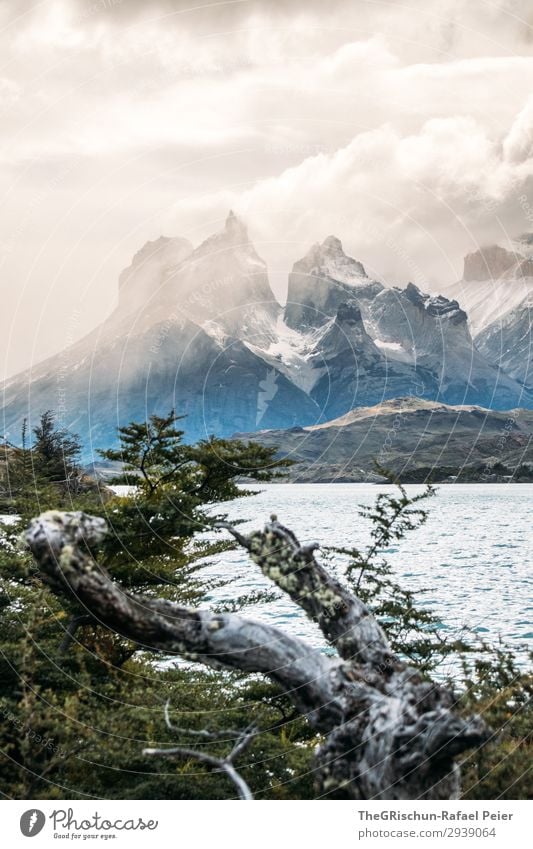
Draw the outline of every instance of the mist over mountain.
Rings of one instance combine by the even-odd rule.
[[[446,296],[457,300],[467,313],[473,334],[478,335],[491,324],[497,323],[504,313],[516,307],[533,293],[533,234],[526,233],[513,240],[512,251],[497,245],[491,245],[469,254],[464,259],[463,279],[443,288]]]
[[[289,277],[288,302],[282,307],[272,292],[266,265],[251,242],[245,223],[230,212],[223,228],[196,247],[181,237],[162,237],[143,246],[120,276],[118,306],[110,317],[81,341],[5,383],[3,390],[3,427],[8,440],[17,442],[24,417],[32,427],[45,409],[56,410],[61,424],[80,434],[88,453],[115,442],[118,425],[172,409],[186,417],[183,423],[189,441],[210,435],[229,436],[237,432],[314,426],[350,411],[407,395],[441,403],[478,405],[497,410],[533,406],[528,376],[513,357],[498,356],[494,327],[488,337],[472,339],[469,303],[479,326],[483,296],[493,278],[481,279],[485,273],[496,275],[498,284],[514,292],[517,279],[529,286],[530,261],[527,255],[491,249],[465,259],[465,275],[457,298],[426,294],[411,283],[404,289],[387,287],[369,277],[362,263],[344,253],[341,241],[331,234],[295,262]],[[506,332],[511,340],[519,333],[524,341],[532,333],[522,311],[505,318]],[[514,300],[504,299],[507,309]]]

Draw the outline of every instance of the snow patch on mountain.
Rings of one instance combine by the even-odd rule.
[[[396,342],[389,342],[378,338],[374,338],[375,345],[386,352],[389,352],[394,354],[403,355],[409,358],[409,353],[405,350],[401,344]]]
[[[321,373],[312,362],[312,357],[319,334],[315,331],[301,333],[288,326],[280,314],[275,325],[275,336],[266,349],[262,349],[250,342],[245,342],[248,348],[264,360],[267,364],[280,370],[297,386],[308,394],[319,378]]]
[[[480,351],[489,361],[526,386],[533,387],[533,290],[518,305],[514,306],[494,322],[480,332],[475,341]]]

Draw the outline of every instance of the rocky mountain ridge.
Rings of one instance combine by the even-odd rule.
[[[490,325],[495,323],[508,311],[517,307],[533,293],[533,234],[526,233],[513,240],[510,250],[498,245],[486,246],[465,256],[463,275],[462,279],[444,288],[444,293],[448,298],[456,300],[467,313],[472,334],[475,338]]]
[[[500,368],[507,374],[527,387],[533,388],[533,291],[517,305],[511,308],[500,318],[481,331],[476,338],[476,344],[481,354],[491,363]]]
[[[254,247],[244,223],[230,212],[222,229],[195,248],[187,239],[162,237],[143,246],[119,278],[119,306],[103,324],[74,346],[6,382],[3,388],[3,430],[15,442],[24,418],[32,425],[44,409],[57,410],[62,424],[79,433],[88,451],[114,443],[118,425],[172,408],[185,415],[184,426],[190,441],[212,434],[226,437],[236,432],[311,426],[345,414],[354,407],[371,406],[388,399],[411,395],[443,403],[472,404],[499,409],[533,405],[533,397],[516,377],[475,345],[462,302],[439,295],[428,295],[412,284],[403,289],[386,287],[368,276],[362,264],[345,253],[341,241],[332,235],[311,247],[294,265],[289,280],[287,303],[282,307],[271,290],[267,266]]]
[[[506,477],[533,480],[533,410],[494,411],[473,405],[449,405],[408,397],[390,400],[374,406],[354,409],[337,419],[313,426],[285,431],[264,431],[246,436],[268,446],[280,446],[280,456],[288,456],[296,462],[289,473],[293,482],[376,482],[383,479],[375,463],[407,481],[442,480],[473,480],[490,482]]]

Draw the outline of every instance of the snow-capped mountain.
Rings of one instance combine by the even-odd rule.
[[[481,331],[476,338],[476,344],[479,350],[486,358],[490,362],[499,367],[509,375],[529,387],[533,389],[533,291],[516,306],[511,309],[500,318]]]
[[[409,392],[423,396],[436,394],[438,390],[434,377],[428,370],[412,361],[406,363],[396,356],[396,352],[377,345],[368,332],[358,300],[353,298],[340,304],[334,317],[325,324],[319,333],[309,361],[318,376],[310,391],[311,396],[319,405],[323,417],[329,418],[341,415],[349,409],[362,405],[371,405]]]
[[[263,346],[274,340],[275,334],[272,327],[281,311],[270,286],[266,264],[259,256],[249,238],[246,226],[230,211],[223,229],[206,240],[196,250],[186,239],[161,237],[157,241],[147,243],[135,256],[130,266],[121,275],[119,281],[119,304],[114,314],[106,324],[114,329],[127,315],[129,322],[134,314],[136,330],[146,329],[170,318],[186,318],[205,329],[211,335],[220,339],[236,336],[242,340],[260,342]]]
[[[455,298],[467,312],[471,331],[475,342],[475,347],[485,360],[506,375],[529,389],[533,388],[533,366],[531,362],[533,351],[532,317],[533,297],[533,233],[524,233],[511,241],[512,251],[495,244],[465,256],[463,279],[446,290],[446,294]]]
[[[488,246],[467,255],[464,260],[464,272],[461,280],[445,288],[444,292],[447,297],[456,300],[468,315],[472,334],[475,336],[509,310],[519,305],[533,290],[533,234],[524,234],[513,241],[512,252],[498,245]]]
[[[423,294],[417,287],[410,283],[405,289],[389,288],[380,292],[370,305],[371,323],[378,343],[396,346],[389,353],[390,358],[395,356],[432,375],[437,385],[436,393],[431,387],[423,396],[437,398],[451,404],[478,404],[483,406],[499,408],[511,408],[521,402],[515,381],[505,374],[498,372],[477,349],[473,342],[468,325],[467,315],[455,300],[449,300],[443,296],[431,296]]]
[[[404,290],[387,288],[368,277],[362,264],[345,253],[340,241],[332,235],[313,247],[291,269],[286,307],[277,302],[270,286],[266,264],[256,252],[243,222],[230,212],[222,230],[195,248],[186,239],[162,237],[143,246],[119,278],[119,304],[111,316],[85,339],[5,384],[3,396],[4,431],[15,442],[25,416],[31,427],[44,409],[56,410],[62,424],[79,433],[88,448],[108,446],[115,439],[117,425],[173,408],[185,417],[184,426],[191,441],[213,433],[223,436],[260,429],[308,426],[345,414],[349,409],[407,395],[454,403],[475,403],[499,409],[533,404],[521,385],[488,361],[472,342],[465,312],[454,299],[426,296],[411,284]]]
[[[344,302],[355,297],[363,311],[371,300],[383,289],[382,284],[369,279],[362,264],[344,253],[341,241],[334,236],[329,236],[322,244],[314,244],[306,255],[295,263],[289,277],[288,294],[284,314],[286,324],[300,331],[305,328],[321,326],[336,315],[338,307]]]

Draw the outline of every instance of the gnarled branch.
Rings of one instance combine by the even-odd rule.
[[[323,568],[314,558],[313,547],[301,547],[293,533],[274,520],[262,531],[246,537],[229,528],[266,575],[289,594],[318,623],[341,657],[330,657],[276,627],[235,615],[187,608],[164,600],[134,595],[121,588],[96,564],[91,552],[106,530],[105,521],[79,513],[49,512],[32,521],[25,536],[45,580],[56,593],[67,595],[104,625],[148,648],[181,655],[208,665],[261,673],[278,684],[302,715],[326,737],[317,754],[317,779],[319,794],[358,799],[447,799],[459,796],[459,772],[453,757],[487,739],[489,731],[479,716],[463,719],[454,712],[454,698],[447,689],[431,682],[393,656],[382,631],[366,607]],[[241,749],[237,747],[229,761],[202,754],[201,760],[213,769],[221,767],[239,787],[232,763]],[[156,752],[163,756],[198,757],[189,747]]]
[[[100,623],[145,648],[178,655],[217,668],[223,667],[264,674],[280,686],[302,713],[309,715],[322,727],[329,728],[341,717],[342,711],[336,691],[335,672],[340,662],[326,656],[300,639],[270,625],[233,614],[213,612],[207,609],[191,609],[163,599],[153,599],[127,592],[108,575],[93,559],[91,550],[103,537],[107,527],[104,520],[81,513],[64,513],[50,511],[33,520],[26,533],[26,540],[41,569],[45,581],[57,592],[73,599]]]
[[[221,522],[218,527],[227,529],[250,554],[251,559],[259,566],[264,575],[290,596],[319,626],[325,636],[337,649],[341,657],[359,664],[367,664],[379,670],[380,676],[397,668],[398,663],[392,654],[383,631],[366,606],[318,563],[314,555],[319,544],[302,546],[292,531],[283,526],[274,515],[263,531],[258,531],[244,536],[230,524]]]

